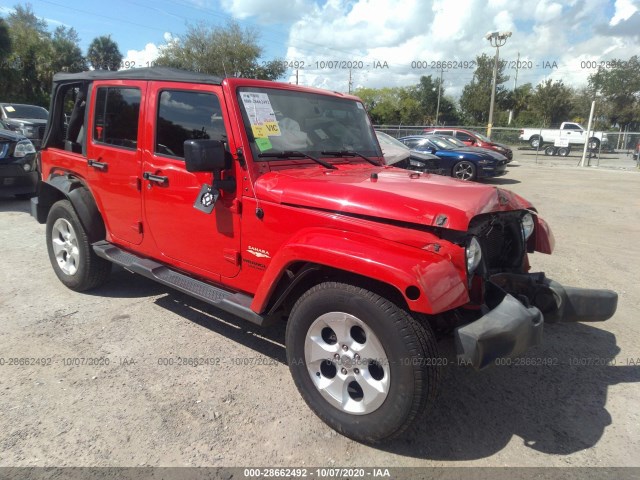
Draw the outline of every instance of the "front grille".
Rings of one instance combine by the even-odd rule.
[[[499,271],[506,271],[519,270],[522,266],[525,250],[525,246],[522,236],[520,222],[521,212],[506,212],[478,216],[473,222],[470,229],[477,237],[482,249],[483,263],[490,274]]]
[[[42,139],[44,138],[44,134],[46,129],[46,126],[40,126],[37,131],[38,133],[38,134],[37,138]]]

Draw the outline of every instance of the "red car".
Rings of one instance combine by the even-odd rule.
[[[479,133],[464,129],[456,128],[432,127],[424,130],[423,133],[428,134],[448,135],[453,136],[467,145],[477,147],[490,149],[498,152],[507,157],[509,163],[513,158],[513,152],[508,146],[494,142],[487,137]]]
[[[531,253],[551,254],[555,241],[549,227],[527,200],[504,189],[387,166],[364,105],[357,97],[288,84],[236,78],[222,78],[164,68],[139,69],[58,74],[54,76],[51,114],[41,155],[42,184],[37,198],[32,199],[32,215],[46,226],[46,242],[52,269],[63,284],[75,291],[95,290],[108,280],[112,263],[190,295],[218,309],[260,326],[287,320],[284,342],[290,372],[303,399],[324,422],[348,437],[371,443],[398,437],[432,407],[445,357],[437,354],[437,332],[456,336],[459,363],[483,369],[541,342],[544,322],[605,320],[616,312],[616,292],[565,287],[529,270]],[[75,105],[65,129],[64,105]],[[211,351],[223,357],[225,349],[211,344]]]

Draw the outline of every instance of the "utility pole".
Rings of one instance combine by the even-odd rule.
[[[490,139],[492,126],[496,87],[499,56],[499,48],[505,45],[507,40],[512,34],[512,32],[492,32],[485,35],[485,38],[490,41],[491,46],[496,48],[495,60],[494,62],[493,79],[490,106],[487,130],[487,135]]]
[[[352,70],[350,67],[349,72],[348,89],[348,93],[351,94],[352,82]]]
[[[517,55],[516,70],[515,74],[513,92],[514,90],[514,96],[517,86],[517,81],[519,69],[519,61],[520,55],[518,51]],[[513,113],[514,109],[512,108],[509,113],[508,124],[509,125],[510,125],[513,117]]]
[[[296,70],[296,85],[298,85],[298,81],[299,79],[298,74],[299,70],[297,68]]]
[[[435,125],[438,126],[439,109],[440,107],[441,89],[443,78],[443,68],[441,68],[439,85],[438,86],[437,110],[436,112],[435,121]]]

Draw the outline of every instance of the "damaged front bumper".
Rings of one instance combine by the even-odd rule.
[[[617,294],[609,290],[599,290],[565,287],[554,281],[546,278],[543,273],[525,274],[514,274],[505,273],[492,276],[486,287],[485,295],[488,312],[477,320],[455,330],[455,338],[459,360],[478,369],[485,368],[495,363],[496,359],[520,355],[530,347],[542,342],[543,323],[568,322],[586,322],[603,321],[613,316],[617,307]]]

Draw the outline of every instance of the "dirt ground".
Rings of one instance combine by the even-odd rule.
[[[381,447],[367,447],[335,434],[308,409],[297,392],[285,362],[283,325],[262,330],[149,280],[117,269],[107,285],[87,295],[67,290],[55,277],[46,255],[45,228],[29,217],[28,202],[0,197],[0,243],[3,258],[0,273],[0,359],[0,452],[0,466],[609,466],[640,466],[640,341],[638,273],[640,266],[640,173],[628,158],[618,158],[607,168],[575,168],[576,158],[535,161],[530,152],[518,152],[506,176],[490,182],[521,194],[533,202],[554,231],[557,247],[553,256],[532,255],[534,268],[567,285],[610,288],[619,292],[619,310],[613,319],[600,324],[562,324],[545,326],[544,344],[529,351],[526,358],[552,358],[549,366],[516,365],[496,367],[478,373],[467,367],[448,364],[437,408],[410,436]],[[178,365],[188,358],[211,358],[207,366]],[[37,365],[8,365],[15,359],[42,359]],[[441,341],[442,350],[453,360],[451,340]]]

